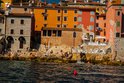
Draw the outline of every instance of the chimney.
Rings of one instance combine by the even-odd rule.
[[[56,3],[52,3],[52,7],[55,8],[56,7]]]

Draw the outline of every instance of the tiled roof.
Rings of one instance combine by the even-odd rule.
[[[31,14],[27,13],[12,13],[6,16],[10,17],[31,17]]]

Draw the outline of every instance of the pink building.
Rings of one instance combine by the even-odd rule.
[[[106,36],[107,40],[111,40],[112,43],[115,36],[115,38],[118,37],[123,37],[124,31],[124,26],[122,26],[123,22],[123,19],[121,18],[124,18],[123,15],[124,17],[124,6],[121,7],[120,5],[112,5],[112,6],[108,8],[106,16],[107,18],[106,23],[107,21],[107,27],[109,28],[106,29],[107,35]]]
[[[106,27],[107,25],[106,31],[107,35],[106,33],[106,38],[109,42],[110,45],[112,49],[112,52],[116,55],[120,55],[124,53],[123,50],[124,52],[124,3],[123,5],[121,4],[112,4],[110,5],[108,4],[106,16],[106,24],[107,22]]]

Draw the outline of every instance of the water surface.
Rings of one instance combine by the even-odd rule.
[[[67,64],[47,63],[40,62],[26,61],[11,61],[7,60],[9,61],[0,61],[0,83],[124,83],[124,66],[107,66],[99,65],[85,64],[81,64],[73,63]],[[78,74],[75,76],[73,75],[73,71],[76,70]]]

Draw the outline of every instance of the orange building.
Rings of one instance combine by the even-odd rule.
[[[121,0],[111,0],[111,3],[114,4],[121,4]]]
[[[106,35],[106,14],[100,14],[102,15],[97,15],[96,22],[96,37],[99,42],[100,41],[104,41],[105,43]],[[99,38],[97,38],[97,37],[98,37]]]
[[[76,27],[77,23],[77,11],[76,9],[68,8],[57,7],[55,8],[51,7],[47,7],[45,8],[35,8],[34,10],[35,24],[35,30],[38,31],[42,31],[40,30],[44,27],[51,28],[72,28]]]
[[[51,7],[46,6],[48,7],[36,8],[34,8],[34,12],[35,26],[35,32],[41,32],[41,44],[50,45],[64,45],[73,46],[71,47],[76,46],[81,44],[81,41],[82,29],[77,28],[77,14],[78,16],[77,10],[76,8],[68,7],[64,8],[66,7],[55,7],[49,6]],[[75,34],[77,35],[74,35]]]

